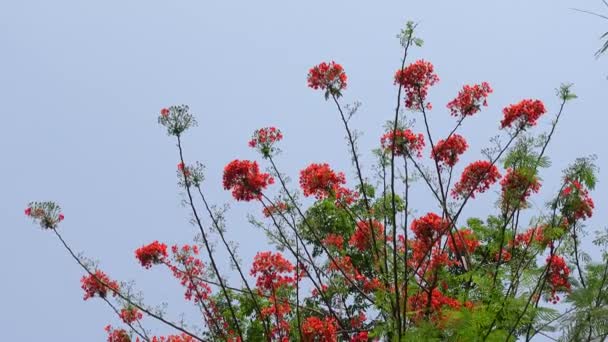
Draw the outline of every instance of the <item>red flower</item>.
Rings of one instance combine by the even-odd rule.
[[[83,276],[81,280],[81,288],[85,291],[84,300],[97,296],[103,298],[107,296],[108,289],[112,290],[114,297],[119,290],[119,286],[117,282],[112,280],[102,271],[96,270],[93,275]]]
[[[505,176],[501,181],[503,205],[504,206],[513,210],[521,207],[532,193],[537,193],[540,189],[541,184],[536,176],[527,174],[519,170],[515,169],[509,168]]]
[[[456,98],[447,104],[447,108],[450,109],[451,115],[464,117],[473,115],[480,111],[482,105],[487,107],[487,98],[489,94],[493,92],[490,86],[486,81],[482,83],[471,86],[469,85],[465,85]]]
[[[562,208],[562,214],[564,215],[568,222],[574,223],[578,219],[586,220],[588,218],[592,217],[594,207],[594,203],[588,192],[578,180],[568,180],[568,185],[564,187],[561,194]]]
[[[544,232],[546,228],[543,226],[539,226],[537,227],[533,227],[529,229],[522,233],[516,235],[514,241],[514,247],[528,247],[532,242],[536,242],[542,246],[546,246],[552,243],[549,237],[546,237]]]
[[[401,85],[404,89],[406,96],[405,106],[410,109],[421,109],[423,105],[430,109],[432,104],[428,103],[425,106],[425,100],[428,92],[428,88],[439,81],[439,77],[434,72],[434,66],[429,62],[422,60],[418,60],[404,69],[400,69],[396,72],[394,83]]]
[[[32,209],[33,208],[29,207],[25,209],[24,212],[26,216],[30,216],[32,211]]]
[[[288,210],[288,206],[287,203],[283,202],[278,202],[274,205],[263,208],[263,215],[266,217],[270,217],[275,214],[284,212]]]
[[[61,212],[58,216],[58,222],[59,222],[63,221],[65,217],[64,216]]]
[[[551,295],[550,300],[555,304],[559,301],[559,297],[556,294],[556,292],[561,291],[570,291],[571,285],[568,279],[570,272],[570,270],[566,264],[565,260],[561,257],[556,255],[551,255],[547,257],[546,261],[549,268],[547,272],[547,279],[551,291]]]
[[[475,193],[482,193],[488,190],[492,184],[496,183],[501,176],[496,166],[488,161],[476,161],[467,166],[463,172],[460,181],[455,184],[451,194],[455,198],[465,198],[468,196],[475,199]]]
[[[340,96],[342,90],[346,89],[347,85],[347,77],[342,66],[333,61],[329,63],[324,62],[316,66],[312,67],[309,71],[307,79],[309,87],[313,89],[319,89],[323,90],[327,89],[326,96],[330,94]]]
[[[256,284],[259,288],[270,291],[276,290],[284,286],[289,286],[296,282],[294,278],[286,274],[292,273],[295,267],[279,253],[273,253],[269,251],[267,252],[258,252],[255,257],[251,271],[251,275],[257,277]]]
[[[225,190],[232,190],[233,197],[238,201],[250,201],[254,199],[261,199],[263,190],[269,185],[274,183],[274,179],[268,173],[260,173],[257,162],[253,162],[246,160],[234,160],[225,166],[223,178],[223,185]]]
[[[448,297],[442,294],[437,288],[432,288],[430,297],[426,291],[422,291],[410,297],[408,301],[409,310],[416,312],[415,316],[412,318],[415,322],[419,321],[425,317],[425,313],[431,314],[431,319],[435,321],[441,320],[445,317],[442,313],[444,308],[460,309],[461,305],[459,301],[453,298]]]
[[[167,246],[163,243],[159,243],[157,240],[147,245],[139,248],[135,251],[136,257],[144,268],[150,268],[153,264],[157,264],[162,263],[163,259],[167,256]]]
[[[364,251],[372,246],[373,238],[375,238],[376,243],[383,240],[384,232],[384,228],[383,224],[376,220],[373,220],[372,223],[374,229],[374,233],[372,236],[372,231],[369,226],[369,221],[361,221],[357,222],[357,225],[354,233],[351,237],[349,243],[352,246],[356,248],[360,251]]]
[[[368,338],[368,333],[367,331],[364,331],[356,333],[351,337],[350,342],[368,342],[369,336]]]
[[[399,156],[408,154],[420,157],[422,156],[422,151],[425,145],[423,134],[415,134],[409,129],[401,129],[403,130],[390,131],[384,134],[381,138],[381,147],[389,154],[392,150],[394,144],[395,155]]]
[[[412,221],[411,226],[411,231],[415,234],[416,238],[428,243],[435,242],[444,234],[447,232],[448,226],[448,222],[436,214],[434,213],[428,213],[424,216],[419,218]]]
[[[282,140],[283,136],[280,130],[275,127],[268,127],[256,130],[248,144],[251,148],[256,148],[266,157],[270,156],[270,155],[277,150],[272,146],[278,141]]]
[[[313,316],[308,318],[303,322],[302,327],[303,341],[308,342],[312,342],[319,341],[328,342],[337,341],[337,327],[335,319],[330,317],[327,317],[323,319]]]
[[[466,141],[460,134],[454,134],[445,140],[439,140],[435,146],[431,154],[431,158],[443,163],[452,168],[459,160],[459,156],[463,154],[467,150],[468,146]]]
[[[170,111],[168,108],[165,108],[161,109],[160,113],[162,117],[167,117],[169,115]]]
[[[336,234],[328,234],[324,240],[323,241],[324,244],[329,246],[333,246],[339,249],[342,249],[344,244],[344,240],[343,236]]]
[[[311,164],[300,172],[300,185],[306,197],[313,195],[318,199],[323,199],[335,194],[341,187],[346,182],[343,172],[335,173],[328,164],[324,163],[325,164]]]
[[[526,127],[534,126],[541,115],[546,114],[546,109],[542,101],[539,100],[525,99],[516,104],[511,105],[503,109],[504,118],[501,122],[501,128],[512,127],[513,123],[516,123],[517,127],[522,129]]]
[[[496,254],[494,255],[494,259],[497,263],[500,259],[501,262],[507,262],[511,260],[512,256],[510,252],[503,248],[502,251],[503,252],[496,252]]]
[[[122,329],[113,329],[111,325],[107,325],[104,329],[108,334],[107,342],[131,342],[131,339],[129,335],[126,330]]]
[[[122,321],[128,324],[130,324],[141,319],[142,319],[143,315],[142,314],[137,308],[130,306],[123,308],[120,313],[120,317]]]
[[[450,250],[455,254],[457,250],[461,254],[465,254],[462,252],[466,249],[467,253],[470,254],[474,253],[476,249],[480,244],[479,240],[477,238],[472,230],[468,229],[462,229],[457,232],[453,234],[454,240],[450,237],[448,241],[448,246]]]

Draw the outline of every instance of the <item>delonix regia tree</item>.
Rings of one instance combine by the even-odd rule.
[[[439,79],[431,63],[422,59],[408,64],[409,51],[424,44],[415,34],[415,25],[409,22],[398,36],[403,49],[402,61],[394,76],[396,107],[373,155],[377,163],[371,171],[362,168],[356,133],[349,122],[360,106],[342,103],[348,80],[343,66],[332,61],[312,66],[307,77],[308,86],[323,93],[328,104],[334,107],[344,128],[355,177],[349,188],[345,175],[325,163],[313,163],[300,172],[298,190],[280,170],[279,145],[284,135],[275,127],[259,128],[253,134],[248,146],[259,151],[265,172],[257,161],[235,160],[224,167],[223,186],[237,201],[258,202],[261,211],[249,220],[266,233],[275,251],[260,251],[251,262],[242,262],[224,233],[230,228],[224,210],[217,210],[205,193],[203,164],[187,160],[185,133],[197,124],[187,105],[162,108],[157,120],[177,142],[177,177],[199,238],[190,244],[170,247],[158,240],[135,250],[136,259],[144,268],[163,267],[183,286],[185,299],[200,310],[200,327],[188,326],[143,302],[129,283],[115,281],[94,263],[75,253],[61,233],[60,224],[64,218],[59,206],[52,202],[31,202],[24,213],[54,235],[84,272],[81,282],[85,300],[98,299],[111,307],[124,323],[122,327],[106,326],[109,341],[397,341],[413,340],[498,341],[541,338],[595,341],[605,340],[608,333],[607,291],[608,285],[608,233],[600,232],[592,242],[602,250],[602,262],[594,262],[580,248],[588,231],[583,223],[593,214],[594,204],[589,193],[597,183],[593,156],[576,159],[563,173],[558,191],[548,197],[546,209],[534,213],[528,201],[541,190],[541,172],[551,166],[546,152],[568,102],[576,98],[569,84],[557,89],[556,111],[550,116],[542,100],[524,99],[503,109],[498,134],[482,152],[481,159],[465,166],[458,163],[469,146],[458,130],[488,106],[492,88],[488,82],[464,86],[453,100],[447,102],[447,110],[455,122],[447,137],[433,136],[428,118],[434,110],[427,97]],[[463,218],[463,209],[473,204],[480,193],[496,192],[495,211],[482,218]],[[418,213],[411,189],[415,185],[428,192],[434,204],[434,212]],[[146,325],[155,320],[175,330],[174,335],[156,337]],[[550,120],[549,131],[539,133],[535,126],[541,120]],[[217,247],[226,249],[230,264],[217,259]],[[302,196],[315,200],[305,208]]]

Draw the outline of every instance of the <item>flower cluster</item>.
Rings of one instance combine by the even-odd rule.
[[[282,213],[286,212],[289,208],[288,204],[285,202],[281,201],[274,204],[275,205],[268,206],[263,208],[263,215],[266,217],[270,217],[278,213]]]
[[[168,108],[164,108],[160,110],[160,114],[158,118],[158,122],[167,129],[167,135],[179,136],[186,130],[191,127],[196,126],[196,121],[193,115],[189,111],[189,107],[185,105],[181,105],[177,106],[172,106]]]
[[[182,162],[177,164],[178,184],[182,187],[188,187],[193,186],[197,187],[201,184],[204,179],[204,172],[203,174],[204,166],[199,162],[197,162],[193,165],[187,165]]]
[[[256,285],[260,294],[269,296],[269,306],[263,308],[261,313],[263,317],[275,320],[270,333],[279,340],[287,342],[290,329],[290,325],[287,319],[287,315],[291,312],[291,307],[288,301],[282,298],[282,292],[292,288],[296,281],[292,274],[294,270],[294,266],[279,253],[261,252],[256,254],[250,274],[256,278]]]
[[[403,87],[406,95],[405,106],[410,109],[418,110],[425,106],[429,109],[431,108],[431,103],[425,103],[427,94],[429,88],[439,81],[439,77],[434,72],[434,66],[429,62],[423,60],[419,60],[403,69],[399,69],[396,73],[394,83]]]
[[[122,329],[114,329],[111,325],[107,325],[104,329],[106,331],[108,335],[107,342],[131,342],[131,339],[129,335],[126,330]]]
[[[270,157],[279,150],[273,145],[278,141],[282,140],[283,136],[280,130],[275,127],[268,127],[266,128],[261,128],[256,130],[248,144],[250,147],[255,148],[266,158]]]
[[[111,280],[104,272],[100,270],[96,270],[93,274],[90,274],[81,278],[81,288],[85,291],[84,300],[97,296],[101,298],[106,298],[109,289],[110,291],[111,289],[112,295],[116,295],[120,288],[118,282]]]
[[[546,113],[546,108],[541,100],[524,99],[518,103],[509,106],[503,109],[504,118],[501,122],[501,128],[512,127],[515,122],[517,128],[521,129],[535,125],[540,116]]]
[[[263,190],[269,185],[274,183],[274,179],[267,173],[260,173],[258,163],[245,160],[234,160],[225,166],[223,177],[223,185],[225,190],[232,190],[233,197],[238,201],[250,201],[254,199],[261,199]]]
[[[61,208],[53,202],[31,202],[24,211],[25,215],[31,218],[36,222],[44,229],[55,229],[59,223],[64,220],[64,216],[61,212]]]
[[[552,243],[551,239],[545,235],[545,226],[539,226],[530,228],[522,233],[516,235],[513,241],[514,246],[517,247],[528,248],[534,241],[541,246],[544,247]]]
[[[395,156],[410,155],[415,155],[418,157],[422,157],[422,151],[425,145],[423,134],[415,134],[409,129],[397,129],[399,130],[386,132],[381,138],[381,144],[382,148],[386,153],[390,153],[394,149]]]
[[[550,300],[554,305],[558,302],[560,298],[556,294],[557,292],[566,291],[570,291],[571,285],[568,279],[570,272],[570,270],[566,264],[565,260],[561,257],[556,255],[549,255],[546,260],[548,266],[547,275],[547,279],[550,289],[551,293]]]
[[[340,172],[337,173],[333,171],[327,163],[319,164],[313,163],[301,171],[299,182],[305,196],[314,196],[318,199],[324,199],[331,196],[337,196],[339,191],[346,182],[344,173]]]
[[[437,142],[434,147],[431,154],[431,158],[452,168],[459,160],[459,156],[463,154],[467,149],[468,145],[464,137],[458,134],[453,134],[446,139],[442,139]]]
[[[294,277],[287,275],[294,271],[294,267],[288,260],[283,257],[281,253],[273,253],[268,251],[266,252],[258,252],[255,257],[251,271],[251,275],[256,277],[256,286],[260,289],[267,291],[274,291],[285,286],[291,286],[295,281]]]
[[[452,196],[455,198],[466,198],[469,196],[475,199],[475,193],[482,193],[488,190],[492,184],[496,183],[500,178],[501,176],[496,166],[488,161],[476,161],[467,166],[464,170],[459,181],[454,186],[452,190]]]
[[[150,268],[154,264],[158,264],[162,262],[165,257],[167,257],[167,248],[166,244],[155,241],[147,245],[138,248],[135,252],[136,257],[142,266],[146,268]]]
[[[120,315],[119,315],[123,322],[130,324],[136,321],[141,320],[143,316],[141,312],[135,307],[131,306],[128,306],[120,310]]]
[[[412,318],[416,322],[424,318],[426,314],[430,315],[434,321],[439,321],[443,319],[443,310],[446,308],[458,309],[461,307],[461,303],[456,299],[445,296],[443,293],[436,288],[434,288],[430,291],[430,295],[426,291],[422,291],[410,297],[408,300],[409,311],[416,312]]]
[[[342,273],[352,281],[361,283],[363,291],[368,292],[372,292],[381,287],[382,285],[379,279],[374,277],[370,278],[361,273],[353,264],[352,259],[348,256],[335,257],[334,260],[330,262],[328,267],[330,271],[342,274]]]
[[[570,223],[580,219],[585,220],[593,215],[594,203],[587,190],[578,180],[567,180],[567,184],[561,192],[562,208],[562,214]]]
[[[473,115],[480,111],[482,105],[487,107],[487,98],[489,94],[493,92],[493,90],[487,82],[482,82],[481,84],[469,85],[465,85],[458,94],[457,97],[447,104],[447,107],[453,116],[457,116],[464,117]]]
[[[328,317],[322,319],[315,316],[308,317],[303,323],[302,326],[303,342],[310,342],[320,341],[329,342],[337,342],[337,326],[336,322],[334,318]]]
[[[336,234],[329,234],[323,239],[323,243],[328,246],[332,246],[335,247],[340,250],[343,248],[344,244],[344,238],[342,235]],[[352,237],[351,240],[352,242]]]
[[[347,76],[343,68],[340,64],[331,61],[330,63],[323,62],[311,68],[309,71],[307,79],[309,88],[316,89],[326,90],[325,95],[327,99],[330,95],[341,96],[341,91],[347,88]]]
[[[451,236],[448,240],[448,248],[454,253],[464,254],[465,249],[468,254],[474,253],[477,248],[480,244],[479,240],[477,238],[472,230],[468,229],[461,229],[454,233],[454,240]]]
[[[383,240],[384,232],[384,225],[376,220],[372,220],[373,232],[371,228],[368,221],[361,221],[357,222],[355,231],[349,240],[349,244],[354,247],[360,251],[365,251],[371,247],[375,238],[376,243]]]
[[[409,261],[411,267],[419,271],[418,276],[424,276],[425,271],[432,271],[444,266],[448,266],[457,263],[449,259],[448,255],[440,246],[442,237],[448,232],[449,226],[449,222],[434,213],[429,213],[424,216],[412,221],[410,228],[416,237],[413,241],[407,241],[407,245],[412,247],[412,256]]]
[[[522,170],[509,168],[507,172],[500,182],[502,189],[502,201],[503,207],[513,210],[524,207],[527,199],[532,193],[537,193],[540,189],[541,184],[537,177],[533,174],[531,174]]]

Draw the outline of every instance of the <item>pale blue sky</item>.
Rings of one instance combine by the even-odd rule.
[[[553,90],[562,82],[573,82],[579,98],[568,106],[554,143],[548,148],[555,167],[545,178],[544,192],[533,200],[539,207],[557,189],[558,170],[580,155],[595,152],[601,169],[608,169],[608,153],[605,146],[606,125],[608,57],[596,61],[592,54],[600,46],[599,35],[608,30],[606,22],[571,10],[570,6],[603,11],[600,0],[418,1],[128,1],[7,0],[0,2],[0,112],[4,129],[0,137],[2,172],[0,179],[0,213],[3,236],[0,251],[2,267],[0,325],[4,341],[104,341],[103,325],[118,322],[100,301],[83,302],[79,281],[82,273],[49,232],[40,231],[22,215],[29,200],[55,200],[63,206],[66,219],[61,228],[66,239],[88,256],[102,261],[101,265],[114,279],[137,279],[150,304],[169,300],[172,317],[191,307],[182,301],[182,292],[166,271],[142,271],[133,258],[133,249],[153,240],[184,243],[194,235],[175,183],[176,154],[173,142],[155,122],[159,108],[173,104],[189,104],[201,124],[185,136],[186,157],[202,160],[207,166],[207,191],[214,204],[231,203],[228,226],[229,236],[240,242],[243,260],[249,260],[264,242],[263,235],[248,225],[244,215],[249,211],[259,212],[259,206],[232,202],[220,185],[223,165],[235,158],[257,158],[245,144],[255,127],[278,125],[285,134],[279,165],[293,177],[310,162],[329,162],[352,177],[341,125],[333,106],[306,86],[305,77],[309,66],[331,58],[343,64],[350,78],[345,101],[360,100],[364,104],[352,125],[365,131],[360,143],[366,165],[370,166],[369,150],[377,144],[382,127],[393,111],[395,90],[391,80],[400,60],[400,47],[395,35],[408,18],[420,22],[419,34],[427,43],[411,57],[432,60],[442,81],[430,93],[436,109],[430,114],[437,138],[454,124],[444,107],[464,83],[487,81],[495,88],[488,107],[462,129],[472,146],[463,163],[475,159],[484,142],[495,133],[504,106],[527,97],[543,99],[553,114],[558,106]],[[605,225],[608,183],[601,181],[595,194],[597,211],[590,225]],[[474,202],[471,212],[483,213],[493,202],[491,194]],[[431,209],[429,199],[422,196],[416,206],[421,212]],[[547,129],[547,119],[538,128]]]

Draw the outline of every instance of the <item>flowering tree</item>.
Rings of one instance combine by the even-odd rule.
[[[576,97],[568,84],[557,89],[559,105],[547,133],[536,134],[534,127],[548,112],[542,100],[524,99],[503,109],[499,135],[483,152],[482,158],[465,166],[458,163],[469,146],[457,129],[484,109],[493,90],[488,82],[466,85],[446,107],[455,120],[454,128],[441,140],[433,136],[428,120],[433,107],[427,97],[439,78],[430,62],[421,59],[408,65],[409,50],[423,45],[410,21],[399,35],[404,57],[394,76],[397,99],[394,114],[373,153],[378,163],[372,173],[363,168],[350,120],[359,106],[341,103],[349,79],[341,65],[332,61],[311,67],[307,81],[310,88],[320,91],[335,108],[344,127],[355,173],[354,186],[349,186],[345,174],[324,163],[313,163],[299,173],[299,190],[293,188],[277,163],[282,132],[274,127],[256,129],[248,144],[259,152],[266,172],[257,161],[234,160],[224,167],[223,186],[237,201],[258,202],[261,214],[250,222],[264,230],[275,250],[258,252],[250,266],[242,263],[225,233],[227,226],[223,212],[217,212],[205,194],[203,165],[185,158],[184,133],[197,124],[187,105],[162,108],[157,120],[178,143],[177,177],[200,237],[192,244],[169,246],[156,240],[135,250],[135,257],[143,268],[164,267],[184,287],[184,297],[200,311],[200,328],[189,327],[144,303],[128,283],[115,281],[94,263],[75,253],[58,228],[65,216],[54,202],[31,202],[24,213],[53,234],[84,271],[81,283],[85,300],[98,299],[109,305],[124,324],[120,327],[107,326],[108,342],[145,341],[302,341],[502,340],[531,339],[541,336],[560,336],[565,340],[604,340],[608,334],[608,249],[608,233],[599,234],[593,243],[603,250],[601,263],[593,262],[580,247],[586,233],[584,222],[593,215],[594,205],[589,193],[597,183],[592,156],[575,160],[564,172],[559,189],[548,201],[546,209],[531,215],[529,201],[541,189],[541,171],[551,164],[545,153],[568,102]],[[481,194],[497,189],[496,211],[483,218],[462,218],[464,208]],[[410,190],[415,183],[428,191],[435,204],[434,212],[418,213]],[[156,337],[146,324],[155,320],[175,330],[173,335]],[[227,249],[231,265],[219,261],[214,246]],[[229,283],[227,276],[231,266],[239,283]],[[308,208],[302,204],[302,195],[315,201]]]

